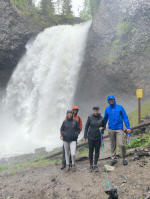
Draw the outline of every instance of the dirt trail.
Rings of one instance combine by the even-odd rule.
[[[60,170],[60,165],[55,165],[43,166],[36,168],[30,167],[32,168],[25,169],[20,173],[9,176],[5,174],[1,173],[0,180],[0,199],[51,199],[108,199],[104,192],[107,188],[106,179],[103,167],[104,162],[99,162],[100,169],[100,173],[89,173],[87,169],[89,165],[88,164],[88,160],[84,162],[79,162],[77,170],[74,174],[73,172],[66,173]],[[110,173],[110,180],[112,185],[118,187],[119,199],[139,199],[144,198],[144,194],[148,193],[150,189],[150,158],[140,160],[140,164],[144,164],[142,168],[138,163],[138,161],[131,161],[130,159],[129,165],[125,167],[121,165],[121,161],[120,159],[116,167],[115,171]]]

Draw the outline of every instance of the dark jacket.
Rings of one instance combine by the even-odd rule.
[[[81,133],[82,129],[83,124],[82,123],[82,118],[78,115],[74,115],[73,113],[73,119],[77,121],[79,125],[80,131]],[[67,116],[66,119],[64,120],[67,120]]]
[[[96,140],[101,139],[100,132],[99,133],[99,128],[102,127],[104,128],[105,124],[102,116],[100,115],[102,114],[98,114],[96,117],[93,113],[91,116],[89,116],[86,124],[84,134],[84,138],[87,138],[91,140]]]
[[[77,141],[79,133],[80,133],[80,130],[79,125],[77,121],[72,119],[68,119],[64,121],[62,125],[60,131],[61,129],[61,135],[63,136],[63,140],[67,142],[76,141]]]

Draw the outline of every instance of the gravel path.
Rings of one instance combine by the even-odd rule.
[[[36,168],[33,167],[25,169],[20,173],[17,173],[13,175],[8,175],[4,173],[0,172],[0,199],[58,199],[106,199],[108,198],[104,191],[108,189],[107,187],[105,173],[103,168],[104,162],[99,162],[100,172],[98,173],[89,173],[87,169],[89,165],[87,160],[79,163],[76,172],[71,172],[67,173],[60,170],[60,165],[52,165],[36,167]],[[150,189],[150,158],[144,159],[144,158],[138,161],[132,161],[130,157],[129,161],[129,165],[125,167],[121,163],[120,159],[115,170],[109,174],[112,186],[118,187],[119,199],[140,199],[146,196],[142,194],[147,194]]]

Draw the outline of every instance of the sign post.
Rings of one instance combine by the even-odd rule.
[[[141,100],[143,97],[143,89],[137,89],[136,91],[136,95],[138,99],[138,122],[140,125],[141,121]]]

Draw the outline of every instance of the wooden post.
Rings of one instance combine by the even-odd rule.
[[[138,124],[142,123],[141,122],[141,100],[143,96],[143,89],[137,89],[136,91],[136,95],[138,99]]]
[[[138,122],[140,125],[141,121],[141,98],[138,98]]]

